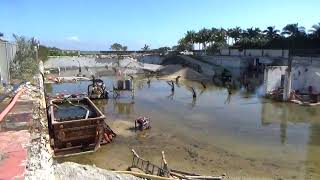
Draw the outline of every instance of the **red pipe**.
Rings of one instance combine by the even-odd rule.
[[[14,106],[16,102],[20,96],[25,90],[25,88],[22,88],[21,90],[17,92],[15,96],[7,107],[1,112],[0,117],[0,123],[4,118],[10,111]]]

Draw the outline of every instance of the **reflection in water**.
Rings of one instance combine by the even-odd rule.
[[[281,131],[280,136],[281,144],[282,144],[284,145],[286,141],[286,135],[287,125],[287,121],[284,117],[282,120],[281,118],[280,129],[280,133]]]
[[[307,152],[307,159],[305,163],[306,167],[306,172],[305,179],[319,179],[320,177],[320,159],[319,155],[320,151],[317,147],[320,146],[320,124],[318,123],[312,123],[310,127],[309,144]]]
[[[320,124],[319,120],[320,114],[320,107],[307,107],[291,104],[275,102],[261,98],[256,93],[262,84],[257,84],[253,91],[234,89],[232,93],[232,101],[230,105],[231,94],[227,93],[225,88],[208,84],[205,90],[200,83],[189,81],[180,81],[174,92],[170,91],[166,81],[152,79],[152,86],[146,86],[146,79],[135,79],[136,96],[134,102],[129,98],[123,97],[118,100],[111,99],[94,101],[103,113],[122,119],[126,120],[143,115],[151,116],[153,126],[152,130],[145,133],[149,135],[137,140],[137,133],[131,138],[120,138],[111,146],[105,148],[93,155],[80,159],[88,159],[87,163],[94,163],[101,167],[108,167],[104,158],[111,148],[116,147],[112,155],[120,159],[118,164],[131,163],[130,147],[140,148],[146,159],[156,160],[148,148],[152,147],[156,152],[160,152],[164,149],[173,154],[172,163],[177,167],[188,168],[190,164],[194,165],[195,161],[188,156],[184,157],[183,148],[198,153],[197,163],[195,168],[190,167],[191,170],[201,171],[205,174],[211,173],[213,167],[228,169],[228,173],[239,172],[257,173],[281,176],[290,178],[294,176],[298,179],[311,177],[316,178],[320,171]],[[53,94],[65,90],[77,92],[86,91],[87,82],[79,82],[75,84],[54,84],[47,89]],[[199,93],[196,98],[192,98],[190,91],[187,87],[193,87]],[[112,84],[113,77],[106,77],[102,80],[107,84]],[[251,163],[246,164],[247,160]]]
[[[174,91],[170,91],[172,92],[167,96],[168,99],[172,101],[174,96]]]
[[[230,104],[231,99],[231,95],[232,94],[228,93],[227,97],[224,103],[225,104]]]
[[[129,115],[133,113],[134,113],[134,101],[126,102],[121,102],[117,100],[115,100],[113,101],[114,113]]]
[[[191,108],[192,107],[193,109],[196,105],[196,99],[198,98],[192,98]]]

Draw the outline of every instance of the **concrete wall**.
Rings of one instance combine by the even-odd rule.
[[[4,42],[0,40],[0,85],[2,85],[4,83],[8,83],[10,80],[10,74],[9,70],[10,66],[10,62],[14,59],[16,53],[16,49],[17,49],[16,45],[8,42]]]
[[[134,56],[123,56],[120,58],[119,57],[115,56],[100,56],[104,58],[98,58],[94,56],[88,56],[72,57],[68,56],[56,57],[49,57],[47,61],[44,64],[45,68],[49,68],[68,67],[78,67],[79,65],[78,61],[79,61],[81,66],[96,67],[112,66],[113,64],[117,63],[119,59],[121,61],[125,60],[129,61],[136,60],[140,62],[151,64],[161,64],[164,58],[163,56],[155,55],[144,55],[140,56],[136,56],[133,58]]]
[[[245,56],[251,56],[258,57],[263,56],[263,50],[259,49],[248,49],[244,50],[245,52]]]
[[[85,66],[92,67],[100,67],[108,65],[110,65],[115,62],[116,62],[116,59],[114,58],[109,58],[101,59],[93,57],[75,57],[63,56],[61,57],[49,57],[47,61],[44,63],[44,67],[47,68],[69,67],[78,67],[79,65],[78,60],[80,63],[81,67]]]
[[[320,93],[320,69],[319,67],[305,66],[296,66],[292,68],[292,89],[294,90],[298,90],[301,92],[308,93],[309,86],[312,86],[313,92],[314,93]]]
[[[320,93],[320,58],[310,57],[293,57],[292,68],[292,89],[294,90],[298,90],[301,92],[308,93],[309,86],[312,86],[313,90],[313,93]]]
[[[137,59],[139,62],[151,64],[161,64],[163,62],[164,58],[164,56],[154,55],[141,55],[143,56],[138,56]]]
[[[236,49],[230,49],[230,52],[229,49],[221,49],[220,51],[220,55],[227,56],[245,56],[262,57],[273,57],[280,58],[278,57],[284,58],[288,58],[289,52],[288,50],[281,50],[263,49],[246,49],[242,50]]]
[[[226,68],[230,67],[233,68],[242,68],[247,66],[246,60],[243,59],[239,57],[235,57],[217,56],[202,56],[201,58],[206,61],[209,62],[214,63],[214,64],[222,66]]]
[[[269,66],[265,68],[264,75],[264,93],[266,93],[279,88],[280,86],[281,88],[281,77],[283,77],[284,79],[285,72],[287,68],[287,66]]]
[[[241,51],[237,49],[230,49],[230,55],[233,56],[244,56],[244,51],[243,50]]]

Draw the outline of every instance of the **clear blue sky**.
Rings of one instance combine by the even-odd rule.
[[[238,26],[242,28],[257,27],[263,29],[270,25],[276,26],[276,28],[281,29],[288,23],[298,23],[308,29],[314,24],[320,22],[320,0],[270,0],[266,1],[258,0],[89,0],[56,0],[52,1],[36,0],[0,0],[0,17],[1,21],[0,32],[4,33],[7,39],[12,38],[12,33],[40,39],[41,43],[47,45],[70,49],[93,50],[108,50],[111,43],[118,42],[127,45],[130,50],[140,49],[145,44],[149,44],[152,48],[156,48],[160,46],[174,46],[187,30],[198,30],[204,27],[221,27],[228,28]]]

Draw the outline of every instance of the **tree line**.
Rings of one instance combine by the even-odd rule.
[[[246,49],[250,48],[254,49],[258,49],[262,48],[267,49],[293,49],[291,48],[300,49],[320,49],[320,23],[313,25],[311,29],[307,31],[304,27],[298,25],[298,23],[293,24],[289,24],[282,28],[282,30],[276,29],[275,26],[270,26],[263,30],[256,28],[250,27],[252,28],[242,29],[238,27],[228,29],[220,28],[210,28],[212,29],[204,28],[197,32],[193,30],[187,31],[185,35],[178,42],[177,48],[179,51],[184,50],[194,50],[194,45],[198,43],[200,51],[200,44],[203,50],[214,51],[220,48],[231,48]]]

